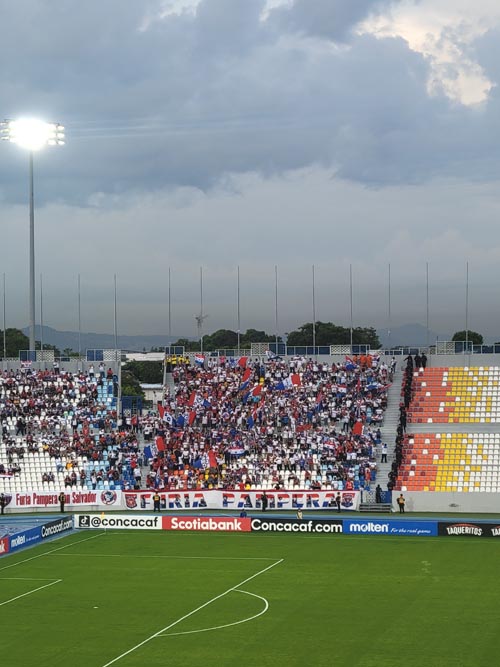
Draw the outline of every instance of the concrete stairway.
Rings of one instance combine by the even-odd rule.
[[[174,396],[175,394],[175,384],[174,382],[173,375],[174,374],[166,372],[165,375],[166,388],[169,390],[170,396]]]
[[[384,420],[381,429],[382,442],[387,444],[388,448],[387,455],[387,463],[381,463],[381,451],[377,451],[377,481],[385,492],[387,487],[388,477],[394,457],[395,442],[398,423],[399,423],[399,410],[401,390],[401,385],[403,377],[403,373],[401,369],[397,367],[392,384],[388,392],[388,401],[387,408],[384,415]]]

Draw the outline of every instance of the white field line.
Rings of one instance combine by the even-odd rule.
[[[266,598],[247,591],[235,589],[235,592],[243,593],[252,596],[261,600],[264,602],[264,608],[258,613],[250,617],[234,622],[218,626],[189,631],[169,633],[158,635],[160,637],[164,637],[175,636],[199,633],[216,630],[238,625],[255,619],[267,612],[269,604]]]
[[[39,558],[53,553],[80,543],[88,541],[97,538],[106,533],[102,532],[87,538],[66,544],[62,546],[22,560],[2,567],[0,567],[0,571],[2,571]]]
[[[54,581],[54,579],[52,578],[40,578],[20,577],[0,577],[0,581],[8,580],[15,581]]]
[[[103,665],[103,667],[108,667],[133,652],[140,648],[152,640],[160,636],[167,631],[206,607],[252,580],[276,566],[282,563],[285,559],[280,559],[263,569],[231,587],[222,593],[214,597],[160,630],[150,636],[130,649]]]
[[[61,582],[62,578],[57,580],[53,580],[52,582],[36,588],[27,592],[22,594],[0,603],[0,607],[15,601],[19,599],[32,594],[36,592],[54,585]]]
[[[146,555],[114,554],[86,554],[74,553],[68,554],[58,553],[54,556],[63,557],[83,556],[88,557],[105,557],[128,558],[148,558],[146,559],[156,558],[190,560],[231,560],[229,561],[238,560],[253,560],[274,561],[277,559],[270,557],[239,557],[197,556],[156,555]]]

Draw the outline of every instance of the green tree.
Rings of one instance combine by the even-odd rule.
[[[241,337],[241,346],[243,347],[250,348],[252,343],[256,343],[275,342],[276,338],[275,335],[269,335],[264,331],[252,329],[248,329]],[[278,337],[278,341],[281,341],[281,337]]]
[[[131,374],[139,383],[160,384],[163,382],[163,363],[160,361],[129,361],[122,369],[122,373],[125,371]]]
[[[353,329],[353,344],[360,344],[369,345],[373,349],[377,349],[381,347],[381,344],[379,339],[375,328],[371,327],[357,327]]]
[[[209,350],[235,348],[237,345],[237,340],[238,338],[237,333],[231,330],[221,329],[209,335],[204,336],[203,342],[204,346],[204,349]]]
[[[337,345],[350,343],[350,329],[328,322],[326,323],[319,321],[315,323],[315,337],[317,345]],[[355,327],[352,333],[353,344],[360,344],[369,345],[372,349],[376,349],[380,347],[380,343],[376,331],[373,327]],[[307,323],[290,333],[287,340],[287,344],[291,346],[308,346],[312,345],[313,335],[313,323]]]
[[[6,346],[6,356],[18,358],[20,350],[29,350],[29,339],[21,330],[14,328],[8,328],[5,330]],[[3,337],[4,333],[2,329],[0,332],[0,347],[1,353],[3,356]]]
[[[141,388],[139,380],[129,371],[123,369],[121,377],[122,391],[122,396],[139,396],[144,397],[144,393]]]
[[[181,338],[171,344],[172,347],[180,346],[184,347],[186,352],[193,351],[198,351],[200,347],[200,343],[198,340],[192,341],[185,338]]]
[[[468,330],[468,331],[463,330],[455,332],[452,338],[452,341],[462,342],[466,341],[466,339],[470,342],[475,345],[483,345],[483,336],[475,331]]]

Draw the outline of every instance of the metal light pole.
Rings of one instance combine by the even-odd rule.
[[[29,150],[29,342],[30,350],[35,350],[35,251],[34,228],[34,190],[33,167],[33,153],[48,145],[55,146],[64,144],[64,127],[56,123],[48,123],[33,119],[20,119],[18,120],[6,120],[0,123],[0,133],[1,139],[14,143]]]

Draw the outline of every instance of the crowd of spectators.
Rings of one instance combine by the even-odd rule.
[[[379,429],[387,402],[387,390],[392,378],[390,368],[376,357],[365,356],[331,364],[298,357],[288,361],[272,357],[264,363],[257,359],[208,359],[194,365],[179,364],[172,372],[174,387],[166,393],[160,412],[162,418],[154,423],[146,418],[142,424],[143,432],[154,433],[159,451],[151,460],[151,471],[146,481],[147,487],[175,489],[205,488],[242,489],[255,488],[346,489],[369,488],[376,475],[376,447],[382,444]]]
[[[97,373],[91,365],[87,372],[72,373],[60,370],[58,366],[50,370],[33,370],[29,368],[0,372],[0,422],[2,430],[2,452],[0,456],[0,476],[19,476],[31,455],[42,454],[46,467],[39,471],[39,482],[41,486],[47,483],[62,483],[66,486],[86,485],[91,488],[98,488],[104,481],[120,484],[133,459],[139,456],[139,443],[135,434],[118,430],[115,411],[109,396],[116,381],[111,370],[100,363]],[[89,462],[95,466],[90,470]]]

